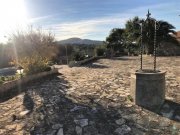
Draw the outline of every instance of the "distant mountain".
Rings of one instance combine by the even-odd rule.
[[[81,44],[88,45],[99,45],[103,43],[103,41],[92,40],[88,39],[74,38],[69,38],[69,39],[58,41],[58,44],[63,44],[61,45],[66,44],[70,44],[74,45],[72,44],[77,45],[83,45]]]

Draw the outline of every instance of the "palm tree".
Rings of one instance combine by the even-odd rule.
[[[138,43],[140,43],[140,25],[138,25],[139,22],[143,22],[142,29],[142,42],[145,47],[146,48],[147,48],[146,52],[149,54],[153,54],[154,47],[154,43],[155,25],[155,21],[157,24],[157,28],[156,32],[157,34],[156,41],[157,45],[161,43],[163,41],[173,42],[177,42],[175,38],[170,35],[176,31],[172,30],[176,28],[171,24],[165,21],[157,21],[157,20],[153,18],[149,18],[148,20],[140,19],[137,17],[136,17],[131,20],[127,21],[125,30],[126,36],[126,41],[128,41],[130,43],[134,41],[135,41]]]

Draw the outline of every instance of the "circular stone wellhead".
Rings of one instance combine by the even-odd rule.
[[[131,95],[133,99],[134,103],[145,108],[150,109],[157,110],[161,107],[164,102],[165,98],[165,71],[155,71],[155,72],[151,70],[145,70],[141,71],[139,70],[135,72],[132,72],[131,75]]]

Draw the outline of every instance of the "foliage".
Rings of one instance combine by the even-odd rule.
[[[129,53],[133,53],[137,51],[139,47],[138,45],[140,44],[140,35],[141,31],[140,26],[138,23],[142,21],[142,20],[137,17],[134,17],[134,18],[127,21],[125,25],[125,29],[124,38],[125,40],[124,45],[126,49],[127,49]]]
[[[99,46],[98,45],[95,49],[95,55],[98,56],[104,56],[106,52],[106,47],[103,45]]]
[[[73,55],[73,60],[76,61],[80,61],[85,59],[85,54],[82,52],[75,52]]]
[[[124,36],[123,36],[125,31],[124,30],[124,29],[119,28],[116,28],[112,29],[108,37],[106,38],[107,48],[110,48],[114,51],[123,51]]]
[[[126,25],[125,32],[126,46],[130,47],[132,46],[132,42],[137,42],[135,43],[140,44],[140,42],[141,28],[140,23],[142,23],[142,39],[143,44],[147,50],[145,51],[148,53],[152,54],[154,49],[154,45],[153,47],[154,42],[155,24],[155,20],[157,23],[157,28],[156,32],[157,34],[156,39],[156,43],[159,44],[163,41],[169,41],[176,42],[175,38],[174,38],[169,34],[171,33],[175,33],[174,28],[175,27],[167,22],[163,21],[157,21],[156,19],[152,18],[144,20],[145,19],[140,19],[137,17],[135,17],[131,20],[129,20],[127,21],[125,27]]]
[[[77,61],[70,61],[68,64],[69,68],[70,67],[78,66],[78,65]]]
[[[22,66],[24,68],[24,72],[28,75],[33,74],[40,72],[46,71],[49,70],[48,59],[35,54],[34,55],[25,57],[20,59],[18,62],[20,66]]]
[[[165,21],[157,21],[157,20],[153,18],[146,19],[141,19],[138,17],[134,17],[134,18],[127,21],[125,25],[125,29],[117,28],[112,29],[108,37],[106,38],[107,48],[111,48],[111,50],[116,51],[121,51],[119,52],[126,50],[130,53],[137,53],[138,51],[141,39],[141,25],[142,27],[142,42],[144,46],[146,54],[147,53],[152,54],[154,49],[154,41],[155,25],[155,21],[157,25],[156,36],[156,44],[157,46],[164,41],[173,42],[173,43],[177,43],[177,41],[172,35],[171,37],[171,33],[175,33],[175,31],[173,30],[175,27],[169,23]]]
[[[0,44],[0,68],[2,68],[11,66],[10,63],[10,62],[12,58],[11,59],[11,54],[9,50],[10,50],[10,45],[8,44]]]
[[[53,61],[57,54],[57,50],[54,41],[54,35],[53,35],[49,32],[45,32],[39,29],[35,29],[35,30],[31,28],[27,31],[17,31],[11,35],[11,39],[10,42],[13,46],[13,48],[12,52],[14,57],[13,62],[16,66],[21,66],[24,68],[24,72],[27,74],[31,74],[41,72],[47,70],[48,66],[48,61]]]
[[[12,81],[18,79],[20,77],[18,75],[14,75],[12,76],[0,76],[0,84],[2,84],[8,81]]]

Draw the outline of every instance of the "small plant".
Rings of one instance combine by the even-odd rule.
[[[18,75],[14,75],[12,76],[0,76],[0,84],[2,84],[6,82],[15,80],[19,78],[19,76]]]
[[[3,84],[4,82],[1,78],[0,76],[0,84]]]
[[[128,95],[127,98],[129,101],[133,102],[133,99],[131,95]]]

